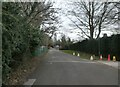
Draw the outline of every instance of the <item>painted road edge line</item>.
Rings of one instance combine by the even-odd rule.
[[[62,62],[68,63],[66,62],[73,63],[71,62],[76,63],[95,63],[97,62],[93,62],[89,61],[91,62],[81,61],[48,61],[50,64],[55,62],[59,62],[57,63]]]
[[[36,80],[37,79],[27,79],[29,80],[22,85],[27,85],[32,86]]]
[[[99,61],[97,61],[98,63],[106,65],[117,69],[120,69],[119,64],[117,65],[119,66],[113,66],[107,63]]]

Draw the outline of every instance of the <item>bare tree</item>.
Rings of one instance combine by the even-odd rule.
[[[79,0],[72,3],[73,9],[69,11],[70,15],[72,15],[71,19],[68,14],[68,17],[72,22],[74,26],[81,30],[82,33],[89,38],[92,39],[95,37],[95,38],[99,38],[100,34],[103,29],[109,28],[110,25],[115,23],[113,21],[114,19],[112,18],[117,16],[112,12],[115,12],[116,10],[114,3],[110,2],[89,2],[79,1]]]
[[[49,20],[51,17],[52,13],[54,13],[54,9],[50,8],[52,7],[52,3],[50,2],[46,2],[46,0],[45,0],[41,2],[21,2],[21,4],[20,5],[22,9],[21,8],[22,16],[24,16],[24,20],[27,21],[28,24],[30,24],[35,27],[38,26],[39,28],[39,25],[43,23],[45,21]]]
[[[44,0],[40,2],[20,2],[19,6],[21,9],[21,14],[18,14],[24,17],[23,21],[26,21],[26,23],[32,25],[30,26],[34,28],[38,27],[38,29],[41,25],[43,26],[41,31],[48,34],[49,35],[49,39],[51,39],[54,33],[57,29],[58,28],[54,25],[57,25],[58,21],[58,17],[56,16],[57,12],[58,11],[54,8],[53,7],[53,3],[50,1]]]
[[[117,27],[115,29],[117,34],[120,34],[120,26],[119,28],[120,22],[120,2],[114,2],[114,4],[117,10],[115,11],[113,16],[112,19],[114,19],[114,23],[116,23]]]

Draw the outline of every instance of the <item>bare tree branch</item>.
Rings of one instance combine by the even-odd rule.
[[[71,19],[73,23],[74,24],[86,35],[85,33],[88,33],[88,32],[85,31],[89,30],[89,36],[88,34],[87,37],[90,37],[88,38],[93,39],[95,34],[97,40],[97,38],[99,38],[101,32],[101,28],[103,28],[104,26],[104,28],[108,26],[105,26],[109,23],[113,24],[113,20],[112,18],[117,15],[113,13],[112,13],[115,9],[114,3],[110,2],[87,2],[81,1],[77,0],[79,1],[73,2],[73,5],[71,6],[76,7],[72,10],[68,12],[72,14],[70,15],[74,17],[78,20],[74,21]],[[110,19],[111,17],[111,21]],[[82,26],[82,30],[81,28]]]

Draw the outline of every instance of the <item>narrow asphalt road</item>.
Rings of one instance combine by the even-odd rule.
[[[118,85],[118,69],[99,63],[93,61],[85,60],[80,59],[79,57],[73,56],[69,54],[64,53],[58,50],[52,49],[50,49],[48,53],[41,63],[39,65],[35,71],[27,78],[29,79],[33,79],[34,81],[33,85]]]

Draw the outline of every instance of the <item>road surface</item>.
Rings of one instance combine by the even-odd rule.
[[[112,67],[96,62],[87,60],[83,60],[78,57],[68,54],[62,52],[58,50],[52,49],[50,49],[48,53],[44,59],[42,61],[34,72],[27,78],[28,80],[29,81],[24,84],[39,85],[118,85],[118,69]]]

